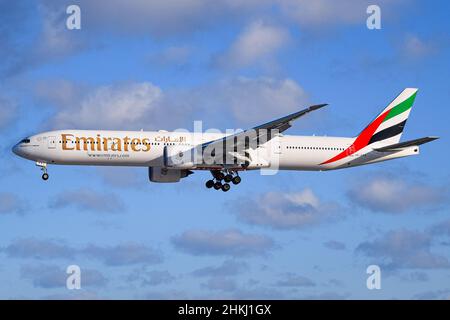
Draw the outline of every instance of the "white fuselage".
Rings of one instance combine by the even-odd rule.
[[[215,133],[192,133],[159,131],[155,132],[133,131],[76,130],[63,130],[46,132],[32,136],[14,146],[13,151],[17,154],[27,159],[48,164],[75,165],[124,166],[164,167],[164,147],[177,147],[183,149],[191,149],[200,144],[222,138],[225,134]],[[408,148],[395,152],[375,152],[372,147],[367,147],[331,163],[323,163],[344,151],[351,146],[356,138],[280,135],[277,139],[261,144],[250,163],[245,169],[258,169],[272,167],[283,170],[327,170],[353,166],[382,161],[411,155],[418,154],[418,147]],[[194,165],[186,168],[190,170],[203,169],[212,170],[213,166]]]

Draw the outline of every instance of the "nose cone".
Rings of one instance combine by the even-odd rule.
[[[33,138],[26,138],[21,140],[16,144],[12,147],[12,152],[18,156],[29,160],[34,160],[36,153],[38,145],[36,144],[32,144],[31,142]]]
[[[13,146],[12,151],[13,153],[19,156],[21,155],[19,150],[19,146],[18,145],[20,144],[17,144]]]
[[[27,158],[28,152],[27,148],[23,148],[25,147],[20,142],[18,143],[12,147],[12,152],[18,156],[22,157],[23,158]]]

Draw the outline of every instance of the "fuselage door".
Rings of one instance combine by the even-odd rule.
[[[51,136],[47,137],[47,144],[49,149],[55,149],[56,147],[56,137],[54,136]]]

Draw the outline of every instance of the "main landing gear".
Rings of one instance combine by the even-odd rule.
[[[45,181],[49,179],[49,176],[47,172],[47,163],[43,162],[36,162],[36,166],[40,167],[43,172],[42,177],[43,180]]]
[[[231,187],[230,182],[236,185],[240,183],[241,182],[241,178],[236,171],[221,171],[215,170],[211,172],[213,176],[213,179],[207,181],[205,185],[209,189],[213,188],[216,190],[221,190],[225,192],[229,191]]]

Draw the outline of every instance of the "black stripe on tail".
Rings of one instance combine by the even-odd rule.
[[[368,144],[369,144],[383,140],[390,138],[399,134],[402,133],[406,123],[406,118],[404,121],[388,128],[382,130],[372,136]]]

